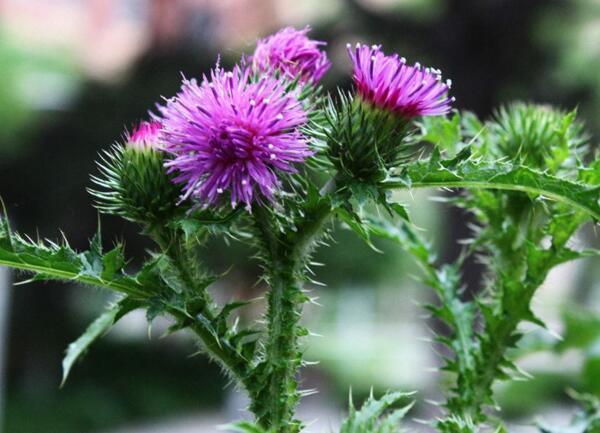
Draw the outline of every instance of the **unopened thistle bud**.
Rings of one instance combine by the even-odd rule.
[[[489,153],[493,158],[511,158],[530,167],[555,173],[560,170],[566,170],[576,168],[579,159],[579,155],[584,149],[588,139],[583,132],[583,126],[575,119],[575,112],[564,112],[547,105],[542,105],[519,103],[513,103],[498,110],[491,121],[487,122],[487,128],[491,133],[477,139],[481,151]]]
[[[116,144],[102,154],[98,164],[100,176],[92,176],[92,180],[101,190],[89,190],[96,199],[96,206],[101,212],[120,216],[132,221],[144,224],[164,224],[181,210],[177,205],[181,189],[173,183],[171,177],[164,167],[164,154],[160,149],[160,138],[161,124],[157,122],[142,122],[130,133],[125,133],[125,145]]]

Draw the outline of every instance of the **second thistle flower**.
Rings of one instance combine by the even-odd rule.
[[[293,80],[298,79],[302,82],[308,82],[314,84],[319,81],[331,66],[326,54],[321,48],[326,42],[316,41],[308,38],[309,27],[299,30],[288,27],[268,37],[258,41],[252,60],[253,65],[259,72],[270,72],[274,70],[281,72],[287,78]]]
[[[386,56],[379,46],[368,46],[357,44],[354,50],[348,45],[348,53],[353,64],[354,94],[342,94],[340,103],[331,103],[327,109],[328,125],[325,127],[330,159],[342,175],[365,182],[376,183],[385,178],[389,169],[399,166],[412,158],[416,150],[406,140],[410,133],[413,119],[422,116],[444,115],[449,112],[454,99],[448,96],[450,81],[442,82],[440,72],[434,69],[424,68],[417,63],[413,66],[406,65],[406,60],[395,55]]]

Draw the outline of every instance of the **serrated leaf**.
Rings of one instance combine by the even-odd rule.
[[[34,274],[33,280],[56,280],[94,285],[118,292],[140,299],[147,298],[149,288],[155,286],[146,286],[137,281],[135,277],[125,274],[121,269],[121,253],[114,250],[108,253],[110,257],[103,256],[99,241],[95,236],[89,250],[81,253],[76,252],[65,242],[61,245],[51,242],[36,242],[9,231],[5,218],[0,217],[0,264]],[[106,263],[108,267],[105,274],[104,267]],[[111,278],[107,277],[112,274]]]
[[[348,417],[341,425],[340,433],[400,433],[399,424],[401,420],[411,408],[413,404],[413,402],[398,409],[391,411],[387,417],[382,417],[384,412],[400,402],[402,400],[414,394],[410,393],[395,392],[383,395],[380,399],[376,399],[371,395],[359,410],[354,409],[352,402],[350,402],[350,412]]]
[[[142,306],[139,302],[124,298],[111,306],[89,325],[85,332],[75,341],[68,346],[65,356],[62,361],[63,373],[61,387],[65,384],[69,374],[75,362],[81,358],[81,357],[97,339],[104,335],[118,320],[128,313]]]
[[[590,185],[567,180],[539,172],[526,167],[517,165],[507,162],[483,162],[470,159],[464,160],[451,159],[441,161],[433,166],[430,161],[419,161],[406,165],[399,173],[396,179],[390,179],[380,184],[382,188],[394,189],[444,187],[453,188],[494,189],[514,191],[519,191],[542,196],[563,203],[581,210],[596,220],[600,220],[600,187],[595,184]]]

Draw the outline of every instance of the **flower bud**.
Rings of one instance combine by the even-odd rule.
[[[179,187],[172,182],[172,176],[168,174],[164,166],[164,154],[160,149],[160,135],[161,125],[157,122],[142,122],[130,133],[125,133],[125,145],[117,144],[102,154],[98,165],[101,176],[93,176],[92,181],[101,189],[97,190],[89,190],[96,200],[96,206],[101,212],[121,216],[131,221],[146,224],[163,224],[182,210],[177,205],[181,191]]]
[[[491,121],[487,122],[487,126],[490,133],[478,139],[480,151],[488,153],[490,157],[514,159],[532,168],[543,170],[548,170],[552,173],[570,168],[575,168],[587,142],[587,138],[583,132],[583,125],[576,120],[574,111],[567,113],[546,105],[542,105],[519,103],[513,103],[498,110]]]
[[[260,72],[269,72],[278,71],[286,77],[292,80],[298,79],[302,82],[317,83],[331,66],[326,54],[321,48],[326,43],[309,39],[307,35],[311,27],[306,27],[302,30],[286,27],[275,34],[258,41],[255,52],[251,58],[253,66]]]

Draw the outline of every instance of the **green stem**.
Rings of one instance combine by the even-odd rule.
[[[297,225],[298,230],[293,234],[288,233],[281,235],[273,231],[268,211],[256,209],[256,226],[265,244],[265,249],[268,256],[266,272],[269,284],[267,319],[268,325],[264,362],[258,367],[258,374],[263,375],[267,378],[255,392],[251,394],[252,401],[250,407],[256,417],[259,424],[278,433],[294,433],[300,431],[301,423],[294,419],[295,408],[300,397],[297,388],[297,381],[296,377],[302,361],[297,340],[302,331],[298,324],[306,297],[303,291],[304,267],[314,243],[315,238],[319,236],[332,211],[329,200],[324,201],[307,213],[302,222]]]
[[[246,386],[248,366],[248,361],[244,358],[219,335],[215,335],[214,331],[209,325],[216,317],[213,307],[213,302],[204,284],[193,275],[191,266],[197,266],[196,258],[191,256],[179,233],[172,231],[166,233],[160,230],[152,230],[151,235],[161,249],[170,259],[183,281],[194,297],[193,306],[193,310],[184,312],[174,308],[169,308],[169,313],[181,324],[192,330],[200,339],[209,355],[219,363],[227,373],[231,375],[240,383]],[[197,315],[201,315],[205,320],[199,320]]]

